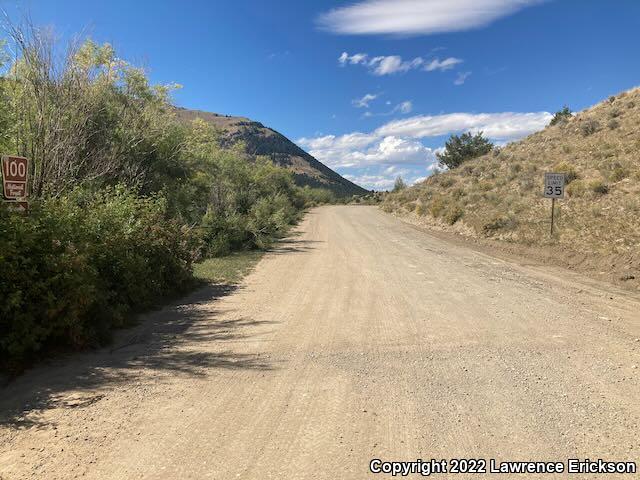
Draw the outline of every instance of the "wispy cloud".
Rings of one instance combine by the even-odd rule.
[[[366,64],[368,60],[368,55],[363,53],[358,53],[350,56],[347,52],[343,52],[338,60],[341,65],[352,64]]]
[[[411,113],[413,109],[413,104],[411,100],[407,100],[399,103],[389,110],[387,111],[375,113],[370,111],[366,111],[363,115],[364,118],[390,116],[398,113],[405,115]],[[384,102],[388,107],[392,104],[390,101]]]
[[[369,71],[375,75],[380,76],[407,72],[411,70],[422,68],[426,71],[445,71],[453,68],[457,65],[463,62],[463,60],[455,57],[449,57],[442,60],[438,58],[428,59],[417,57],[411,60],[404,60],[400,55],[380,56],[371,57],[365,53],[358,53],[351,55],[344,51],[337,60],[341,66],[349,65],[360,65],[369,69]]]
[[[334,33],[359,35],[366,34],[423,35],[468,30],[485,26],[501,18],[515,13],[527,7],[542,3],[546,0],[365,0],[354,4],[336,8],[320,15],[317,19],[317,23],[321,29]]]
[[[463,85],[468,77],[470,76],[472,72],[468,71],[470,72],[459,72],[455,80],[454,81],[454,85]]]
[[[445,71],[453,68],[457,65],[463,62],[463,60],[454,57],[450,57],[443,60],[436,58],[427,63],[424,68],[427,71],[432,71],[436,70]]]
[[[399,112],[403,114],[408,114],[409,112],[410,114],[413,109],[413,105],[411,101],[404,101],[397,105],[393,110],[393,112]]]
[[[273,60],[281,58],[285,58],[289,56],[290,55],[290,51],[286,50],[287,51],[277,52],[273,52],[266,56],[267,60]]]
[[[405,72],[420,67],[424,62],[423,58],[418,57],[412,60],[405,61],[401,57],[396,55],[386,56],[379,56],[371,57],[365,53],[358,53],[351,55],[344,51],[338,59],[339,64],[343,66],[348,64],[355,65],[362,65],[368,68],[373,75],[382,76],[401,72]]]
[[[379,97],[379,94],[371,94],[367,93],[361,98],[352,100],[352,104],[357,108],[369,108],[369,103]]]

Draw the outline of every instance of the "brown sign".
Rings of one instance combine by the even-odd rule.
[[[10,201],[12,202],[7,202],[7,207],[8,205],[9,210],[19,213],[27,213],[28,211],[28,202],[24,201]]]
[[[2,156],[2,163],[3,189],[5,199],[18,199],[28,197],[27,181],[28,167],[28,160],[22,157],[8,156]]]

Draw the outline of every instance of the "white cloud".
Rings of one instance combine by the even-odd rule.
[[[432,71],[436,70],[445,71],[451,69],[455,66],[463,62],[463,60],[453,57],[449,57],[443,60],[436,58],[427,63],[424,68],[427,71]]]
[[[379,137],[392,136],[415,138],[422,138],[439,136],[464,131],[483,131],[485,136],[497,140],[512,140],[523,137],[529,134],[542,129],[548,124],[552,116],[549,112],[522,113],[505,112],[503,113],[455,113],[430,116],[415,116],[400,120],[394,120],[378,128],[373,134]]]
[[[344,177],[370,190],[390,190],[394,187],[395,180],[398,176],[402,177],[406,184],[411,185],[425,180],[427,176],[435,167],[435,164],[433,167],[429,166],[425,169],[424,167],[407,167],[399,168],[395,167],[377,168],[368,168],[360,172],[343,173]]]
[[[413,105],[411,101],[404,101],[399,104],[395,107],[393,111],[395,112],[397,111],[403,114],[407,114],[411,112],[413,109]]]
[[[468,77],[470,76],[472,72],[459,72],[455,80],[454,81],[454,85],[463,85]]]
[[[344,177],[368,190],[375,190],[380,191],[393,189],[395,178],[388,175],[379,175],[363,174],[359,175],[349,174],[343,174]]]
[[[370,94],[366,93],[362,98],[352,100],[352,104],[357,108],[369,108],[369,103],[377,98],[378,98],[379,94]]]
[[[413,106],[412,101],[408,100],[400,103],[394,106],[394,107],[387,111],[376,113],[374,113],[368,110],[363,115],[364,118],[379,117],[390,116],[397,113],[404,114],[409,114],[413,110]],[[385,105],[389,106],[392,104],[390,101],[386,101]]]
[[[482,130],[487,137],[500,144],[517,139],[544,128],[553,116],[547,112],[525,113],[504,112],[502,113],[455,113],[429,116],[421,115],[388,122],[370,133],[355,132],[340,136],[330,135],[298,139],[297,143],[320,161],[333,168],[337,169],[345,176],[366,188],[381,189],[390,189],[395,178],[399,173],[409,184],[430,174],[437,166],[436,154],[443,151],[443,147],[431,148],[424,145],[420,139],[468,131],[476,132]]]
[[[409,35],[430,34],[468,30],[485,26],[501,18],[512,14],[527,7],[541,3],[545,0],[365,0],[354,4],[333,9],[319,16],[317,22],[321,29],[338,34],[380,34]]]
[[[396,55],[371,57],[365,53],[359,53],[351,55],[344,51],[337,60],[342,67],[348,64],[355,65],[361,65],[369,69],[374,75],[381,76],[399,73],[404,73],[424,66],[424,71],[445,71],[450,69],[463,62],[463,60],[454,57],[450,57],[443,60],[436,58],[429,61],[421,57],[417,57],[412,60],[405,60],[400,56]]]
[[[435,161],[432,149],[426,147],[419,141],[392,136],[378,137],[357,132],[337,137],[333,135],[315,138],[300,138],[297,143],[308,150],[310,154],[322,162],[333,168],[351,168],[375,165],[424,164]]]
[[[373,58],[369,63],[369,66],[372,70],[374,74],[380,76],[392,74],[400,72],[404,73],[410,70],[417,68],[422,65],[424,59],[418,57],[410,61],[403,61],[401,57],[396,55],[391,56],[381,56]]]
[[[344,66],[348,63],[351,64],[355,64],[366,63],[368,58],[368,54],[358,53],[350,56],[347,52],[343,52],[338,60],[340,64]]]

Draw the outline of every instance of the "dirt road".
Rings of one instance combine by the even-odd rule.
[[[112,349],[74,356],[33,370],[0,391],[0,478],[181,479],[359,479],[373,477],[368,471],[370,459],[407,460],[454,457],[566,461],[569,457],[640,461],[640,300],[636,297],[562,272],[507,262],[437,239],[371,207],[339,206],[316,209],[307,216],[297,235],[266,256],[239,289],[204,289],[174,306],[148,316],[140,327],[122,333]],[[441,474],[436,478],[481,478]]]

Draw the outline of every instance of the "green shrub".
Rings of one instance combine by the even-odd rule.
[[[568,106],[564,106],[561,110],[557,111],[552,118],[549,125],[553,126],[554,125],[564,123],[570,119],[573,115]]]
[[[453,135],[445,142],[445,151],[436,155],[441,165],[451,169],[457,168],[465,161],[481,156],[490,152],[493,148],[493,144],[483,136],[481,131],[473,135],[469,132],[459,135]]]
[[[0,368],[16,370],[49,349],[62,347],[78,349],[104,342],[112,328],[124,325],[130,314],[139,309],[148,307],[163,296],[183,290],[191,284],[191,263],[196,246],[195,239],[176,222],[166,217],[166,201],[160,196],[141,198],[121,187],[90,194],[78,191],[68,197],[32,203],[28,216],[21,216],[0,207],[0,268],[2,272],[0,314]]]
[[[282,235],[290,224],[296,219],[297,212],[287,197],[283,194],[277,194],[270,197],[260,198],[251,208],[247,225],[247,229],[251,235],[251,245],[260,248],[266,248],[270,247],[274,239]]]

